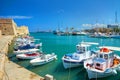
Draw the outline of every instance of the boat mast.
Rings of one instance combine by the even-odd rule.
[[[117,10],[115,13],[115,24],[118,24],[117,14]]]

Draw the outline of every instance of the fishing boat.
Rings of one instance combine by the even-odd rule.
[[[24,42],[24,43],[27,42],[34,42],[34,38],[29,36],[24,37],[16,38],[15,42],[19,43]]]
[[[87,33],[82,31],[83,32],[79,31],[76,31],[72,32],[72,35],[81,35],[82,36],[87,35]]]
[[[20,45],[22,46],[18,45],[20,46],[15,46],[14,49],[14,53],[18,54],[21,53],[31,52],[38,51],[41,45],[42,44],[35,44],[37,45],[33,44],[27,44],[25,45]]]
[[[77,48],[76,52],[69,54],[65,54],[62,58],[63,65],[65,69],[75,67],[79,67],[77,66],[83,65],[83,63],[86,59],[94,57],[95,54],[94,51],[90,51],[89,48],[91,45],[98,45],[98,43],[88,42],[81,42],[80,44],[76,45],[76,50]]]
[[[112,38],[120,39],[120,35],[111,35],[111,39]]]
[[[41,57],[31,60],[30,63],[31,64],[34,66],[38,65],[42,65],[50,62],[56,59],[57,59],[57,55],[56,55],[54,53],[50,54],[42,55]]]
[[[34,59],[39,57],[43,54],[42,53],[36,52],[27,52],[29,53],[19,54],[15,56],[19,59]]]
[[[90,34],[90,37],[99,38],[110,38],[111,36],[107,34],[99,32],[95,32],[94,34]]]
[[[32,48],[36,48],[34,47],[39,48],[42,46],[42,43],[36,44],[34,42],[30,42],[28,41],[26,42],[19,42],[21,43],[17,42],[15,43],[14,48],[15,49],[21,49]]]
[[[84,62],[84,67],[86,70],[88,74],[89,79],[96,78],[101,78],[106,77],[112,75],[116,75],[118,70],[119,72],[120,70],[120,56],[116,55],[112,49],[108,49],[112,47],[101,47],[100,50],[97,51],[97,56],[94,58],[89,59]],[[115,51],[115,48],[114,49]]]
[[[20,50],[13,51],[14,54],[20,54],[24,53],[33,52],[39,51],[39,49],[36,49],[34,48],[32,49]]]

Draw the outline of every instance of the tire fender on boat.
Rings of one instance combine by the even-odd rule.
[[[120,65],[117,69],[120,73]]]
[[[116,75],[117,73],[117,72],[114,68],[112,71],[113,75]]]
[[[48,59],[44,60],[47,62],[48,62]]]

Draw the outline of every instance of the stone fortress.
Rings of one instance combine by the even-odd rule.
[[[17,24],[13,21],[15,20],[9,19],[0,19],[0,36],[5,35],[10,35],[15,37],[21,35],[28,35],[29,33],[28,27],[26,26],[22,26],[18,27]]]

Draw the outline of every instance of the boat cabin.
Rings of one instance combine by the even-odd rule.
[[[76,45],[77,52],[79,53],[83,53],[88,51],[89,50],[89,46],[91,45],[81,44],[77,44],[79,45]]]
[[[94,60],[94,68],[100,70],[105,70],[105,69],[110,67],[113,66],[114,62],[113,63],[114,55],[113,51],[112,51],[107,48],[101,48],[99,52],[98,53],[97,59],[96,57]]]
[[[95,58],[94,63],[94,68],[100,70],[105,70],[106,68],[106,60],[102,58]]]
[[[113,51],[112,51],[107,48],[101,48],[99,52],[98,53],[98,58],[102,58],[106,60],[107,60],[114,57],[114,55]]]

